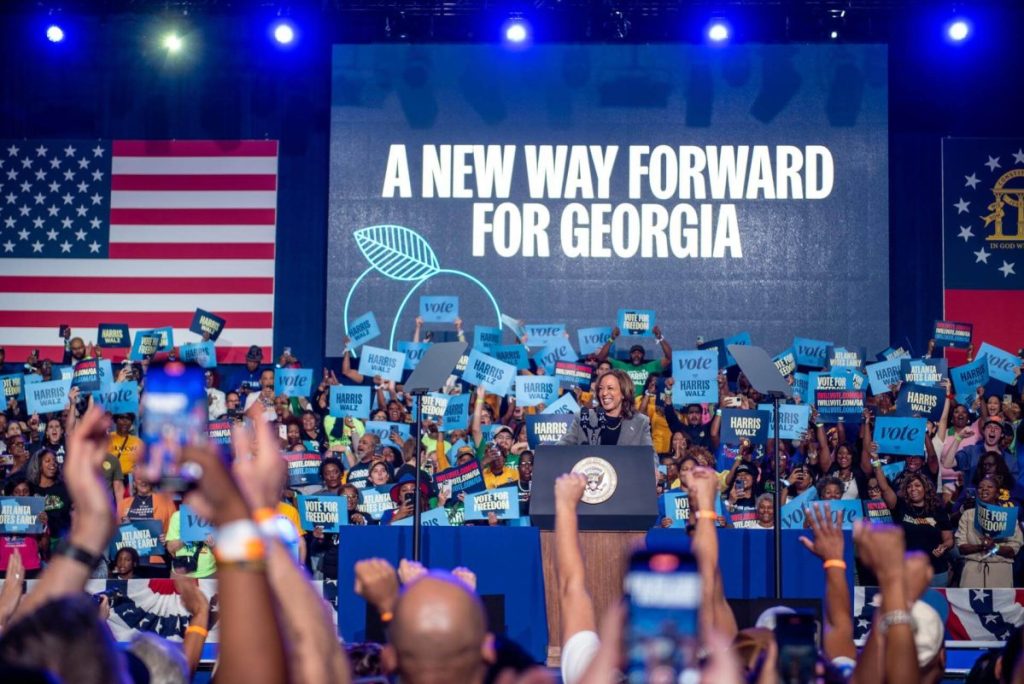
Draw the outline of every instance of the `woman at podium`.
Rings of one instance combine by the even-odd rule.
[[[601,376],[596,391],[598,403],[596,408],[583,407],[566,434],[559,441],[558,445],[625,446],[652,445],[650,423],[647,416],[636,411],[635,406],[633,381],[623,370],[614,369]]]

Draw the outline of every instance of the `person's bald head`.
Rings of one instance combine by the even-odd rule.
[[[406,588],[398,602],[390,629],[390,647],[394,649],[397,669],[403,682],[422,683],[460,681],[471,682],[481,681],[490,662],[494,660],[493,637],[487,631],[486,617],[481,602],[459,579],[447,573],[434,571],[424,576]]]

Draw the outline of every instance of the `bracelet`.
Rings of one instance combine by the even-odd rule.
[[[202,627],[197,625],[189,625],[185,631],[186,634],[190,633],[194,633],[204,638],[208,637],[208,629]]]
[[[609,344],[614,344],[615,340],[615,337],[609,337],[606,343]]]
[[[393,620],[394,616],[391,611],[386,611],[380,614],[380,618],[381,622],[385,624],[389,623]]]
[[[823,562],[823,569],[837,568],[839,569],[846,570],[847,566],[846,562],[840,559],[830,559]]]
[[[253,520],[259,525],[272,518],[278,514],[272,507],[263,507],[256,509],[253,513]]]
[[[694,515],[697,520],[704,519],[717,520],[717,515],[714,511],[706,510],[697,510]]]
[[[915,633],[917,628],[916,622],[908,611],[902,610],[895,610],[884,614],[879,621],[878,628],[883,637],[893,625],[908,625]]]
[[[215,536],[214,556],[218,563],[244,565],[258,563],[262,563],[266,550],[258,526],[251,520],[243,519],[231,522],[217,529]]]
[[[656,338],[656,342],[659,343],[659,344],[664,342],[664,337],[662,336],[663,337],[658,337]]]
[[[722,416],[722,410],[720,409],[716,409],[715,412],[715,416],[719,416],[718,417]]]

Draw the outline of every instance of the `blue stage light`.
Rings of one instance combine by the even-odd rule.
[[[947,24],[946,32],[949,39],[954,42],[960,42],[964,40],[969,36],[971,28],[969,22],[963,19],[957,19]]]
[[[525,21],[519,18],[515,18],[506,23],[504,27],[504,35],[507,42],[513,44],[524,44],[529,38],[529,28]]]
[[[46,36],[48,40],[54,43],[58,43],[63,41],[65,37],[65,33],[59,25],[53,24],[46,29]]]
[[[719,20],[715,20],[708,26],[707,33],[708,39],[713,42],[720,43],[728,40],[731,32],[729,26],[723,21]]]
[[[290,45],[295,39],[295,30],[292,24],[284,19],[275,23],[273,29],[273,36],[275,41],[282,45]]]

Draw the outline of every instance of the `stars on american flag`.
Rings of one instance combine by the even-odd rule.
[[[0,144],[0,259],[26,257],[60,258],[103,257],[106,251],[110,206],[110,143],[70,141],[10,141]]]

